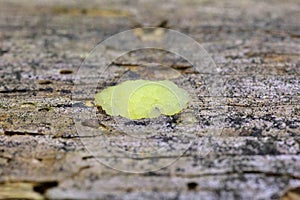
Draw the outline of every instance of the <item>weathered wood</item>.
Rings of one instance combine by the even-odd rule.
[[[171,1],[123,2],[99,1],[88,2],[30,1],[0,1],[0,198],[57,199],[234,199],[300,199],[300,31],[299,11],[300,5],[297,0],[260,2],[255,1]],[[101,112],[97,113],[97,119],[87,119],[82,125],[92,131],[102,129],[112,145],[126,144],[128,150],[142,151],[153,145],[171,154],[159,154],[154,158],[146,156],[142,159],[128,159],[125,151],[112,158],[108,148],[98,148],[97,154],[86,151],[86,145],[99,142],[99,136],[82,137],[76,130],[74,113],[81,113],[83,108],[92,109],[93,105],[90,99],[80,101],[72,99],[75,74],[84,59],[95,45],[114,34],[134,27],[159,26],[177,30],[190,36],[202,44],[212,57],[220,70],[220,76],[224,81],[224,93],[212,97],[205,89],[205,76],[197,72],[188,62],[167,52],[156,50],[147,50],[131,52],[114,61],[99,81],[98,90],[129,78],[155,78],[151,69],[158,64],[164,66],[159,73],[159,79],[173,79],[194,94],[191,106],[184,112],[172,118],[164,117],[151,121],[133,122],[119,118],[111,119]],[[116,169],[134,169],[143,171],[148,162],[154,166],[159,162],[172,164],[157,171],[140,174],[127,173],[112,169],[98,162],[109,158]],[[123,135],[125,131],[158,130],[157,140],[146,143],[139,143]],[[213,102],[219,102],[224,120],[214,123],[217,115]],[[171,151],[174,146],[183,154],[180,158]],[[186,139],[193,135],[193,143],[186,148]],[[108,53],[115,55],[119,49],[108,48]],[[206,132],[207,127],[216,130],[212,135]],[[137,33],[141,38],[144,33]]]

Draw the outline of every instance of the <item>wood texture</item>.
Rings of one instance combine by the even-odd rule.
[[[55,199],[276,199],[300,199],[300,13],[300,4],[298,0],[278,1],[227,1],[207,0],[169,1],[42,1],[0,0],[0,198]],[[123,137],[122,131],[133,131],[137,129],[154,130],[169,133],[159,135],[161,142],[170,141],[164,150],[172,149],[173,141],[177,139],[178,150],[185,150],[183,137],[193,135],[195,140],[183,155],[171,165],[157,171],[140,174],[126,173],[112,169],[98,162],[96,158],[102,159],[109,154],[103,149],[96,155],[85,150],[84,142],[97,141],[97,137],[84,139],[76,130],[73,113],[92,105],[91,101],[72,101],[72,92],[77,71],[84,59],[95,45],[112,35],[132,28],[149,26],[170,28],[188,35],[203,45],[218,66],[224,83],[225,92],[219,96],[210,96],[203,93],[204,78],[185,61],[167,52],[151,50],[132,52],[114,61],[98,86],[98,90],[127,78],[151,78],[152,68],[139,68],[149,63],[158,63],[168,68],[158,72],[160,79],[176,79],[180,85],[187,84],[195,95],[190,110],[171,118],[162,117],[155,121],[132,122],[117,118],[117,122],[99,112],[99,121],[87,120],[83,125],[92,129],[102,128],[109,139],[117,144],[126,143],[129,149],[141,150],[145,147]],[[122,155],[114,160],[114,167],[141,169],[149,162],[155,163],[151,157],[138,164]],[[225,101],[221,106],[227,111],[223,113],[224,120],[217,124],[213,123],[215,115],[212,103],[221,98]],[[155,157],[163,163],[175,160],[171,155]],[[208,134],[200,128],[214,128],[216,133]],[[193,106],[197,109],[196,117],[189,112]],[[119,49],[108,49],[108,53],[115,54]],[[116,129],[110,129],[118,123],[122,124]],[[178,138],[175,133],[185,133]]]

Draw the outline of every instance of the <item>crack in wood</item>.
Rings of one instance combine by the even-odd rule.
[[[8,130],[4,130],[4,135],[8,136],[21,135],[26,135],[35,136],[46,135],[40,132],[34,132],[22,131]]]

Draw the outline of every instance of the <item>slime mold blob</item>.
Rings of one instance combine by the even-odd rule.
[[[180,112],[185,108],[190,100],[189,94],[185,90],[180,88],[174,83],[168,80],[159,81],[141,80],[129,80],[114,86],[109,87],[96,94],[95,99],[95,105],[101,107],[108,115],[113,116],[121,116],[126,118],[131,119],[154,118],[160,116],[161,114],[170,116]]]

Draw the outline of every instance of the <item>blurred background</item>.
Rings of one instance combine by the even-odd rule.
[[[300,199],[300,75],[300,2],[296,0],[282,1],[278,0],[262,1],[205,0],[167,1],[150,0],[98,1],[75,1],[41,0],[33,1],[11,0],[0,0],[0,199],[280,199],[289,200]],[[74,103],[72,99],[72,92],[77,71],[84,60],[98,43],[117,33],[130,29],[145,27],[157,27],[177,30],[189,36],[201,44],[213,59],[223,78],[226,93],[220,94],[225,100],[226,111],[223,123],[218,127],[209,123],[215,114],[211,108],[207,96],[201,96],[202,76],[195,72],[189,64],[179,58],[159,52],[145,51],[129,53],[112,64],[106,80],[102,81],[98,88],[115,84],[120,75],[146,77],[152,72],[137,68],[149,62],[162,64],[172,69],[163,74],[158,73],[163,80],[183,75],[195,90],[194,103],[199,102],[200,106],[195,118],[188,115],[180,115],[176,118],[168,119],[165,125],[172,128],[183,120],[187,120],[191,126],[183,125],[182,129],[189,130],[194,126],[215,128],[219,135],[210,135],[195,129],[195,141],[180,159],[173,164],[160,170],[143,174],[123,173],[101,164],[85,148],[74,126],[72,111],[94,106],[92,101],[86,100]],[[139,145],[122,139],[120,133],[108,128],[103,117],[100,121],[88,120],[82,125],[91,128],[104,130],[110,133],[109,137],[117,141],[139,150]],[[123,158],[114,165],[135,165],[130,160]],[[143,32],[135,32],[139,38],[156,37],[155,33],[148,35]],[[119,50],[108,46],[107,53],[112,55]],[[155,163],[155,159],[171,159],[162,157],[146,160],[147,163]],[[165,142],[173,139],[167,135],[160,139]],[[143,123],[136,126],[148,126]]]

